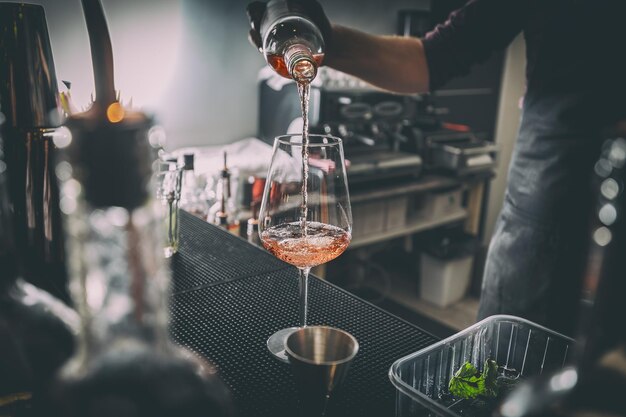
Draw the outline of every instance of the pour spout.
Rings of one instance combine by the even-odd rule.
[[[114,82],[114,70],[112,48],[110,36],[103,8],[100,0],[81,0],[85,17],[90,43],[96,93],[95,105],[105,108],[116,101],[115,87]]]

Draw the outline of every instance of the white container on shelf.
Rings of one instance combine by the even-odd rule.
[[[406,196],[402,196],[389,199],[386,203],[385,220],[385,230],[390,231],[402,229],[406,226],[407,212],[408,200]]]
[[[384,231],[385,223],[385,201],[375,201],[356,204],[352,206],[353,224],[353,229],[352,237],[356,238],[373,235]]]
[[[440,259],[432,256],[426,253],[421,253],[420,280],[420,297],[425,300],[440,307],[446,307],[461,300],[465,296],[470,284],[473,261],[473,256],[471,255],[453,259]]]
[[[462,201],[463,201],[463,188],[457,188],[457,189],[441,192],[431,193],[432,205],[432,216],[449,216],[463,211]]]

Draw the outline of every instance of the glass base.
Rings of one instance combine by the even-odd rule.
[[[295,331],[299,329],[299,327],[292,327],[284,329],[278,331],[272,335],[270,337],[267,341],[267,346],[271,354],[276,358],[284,363],[288,363],[288,357],[285,348],[286,341],[289,335]]]

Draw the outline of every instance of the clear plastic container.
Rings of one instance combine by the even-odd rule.
[[[518,380],[562,368],[571,352],[574,341],[563,335],[531,322],[514,316],[499,315],[490,317],[456,334],[433,345],[398,360],[390,367],[389,376],[393,385],[397,388],[396,401],[396,417],[415,416],[488,416],[507,392]],[[498,365],[498,384],[501,388],[497,398],[488,400],[480,399],[458,399],[448,392],[448,383],[458,369],[466,362],[470,362],[482,372],[486,359],[494,359]]]

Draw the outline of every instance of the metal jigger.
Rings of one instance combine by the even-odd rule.
[[[351,363],[358,351],[359,345],[356,339],[348,333],[339,329],[323,326],[308,326],[294,331],[286,340],[286,350],[303,402],[303,408],[309,415],[324,416],[332,393],[339,387],[346,377]]]
[[[23,275],[28,280],[58,296],[67,300],[66,277],[64,257],[64,247],[59,206],[59,195],[54,170],[54,146],[51,133],[62,122],[58,105],[58,91],[51,46],[43,6],[29,4],[0,2],[0,113],[4,114],[5,123],[2,127],[8,176],[13,207],[17,248]]]

